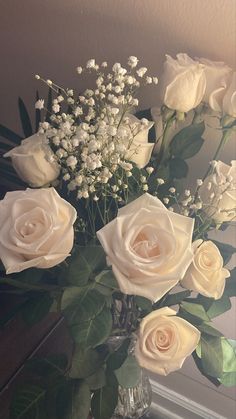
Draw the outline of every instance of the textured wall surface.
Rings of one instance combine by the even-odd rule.
[[[75,87],[82,89],[86,83],[86,79],[81,83],[74,70],[77,65],[83,65],[89,58],[94,57],[99,61],[108,60],[112,62],[119,61],[124,64],[129,55],[137,55],[143,65],[147,66],[154,75],[160,75],[165,53],[173,55],[179,52],[186,52],[193,57],[202,56],[214,60],[224,61],[236,69],[236,0],[230,0],[28,0],[0,0],[0,122],[14,129],[19,129],[17,109],[17,97],[21,96],[29,107],[34,107],[34,95],[37,87],[43,95],[45,89],[33,77],[37,73],[68,87]],[[198,161],[191,162],[197,178],[200,176],[204,166],[212,155],[216,140],[209,134]],[[235,326],[235,310],[232,310],[231,315],[227,314],[218,320],[221,328],[227,331],[229,337],[233,337]],[[143,107],[158,105],[158,89],[146,88],[141,103]],[[182,372],[206,386],[210,385],[188,362]],[[229,162],[235,152],[235,141],[229,144],[222,159]],[[218,389],[229,397],[234,397],[234,391]],[[229,234],[228,239],[236,241],[233,235]],[[199,161],[203,163],[199,174]]]

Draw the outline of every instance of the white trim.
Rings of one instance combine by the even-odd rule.
[[[200,418],[207,419],[227,419],[226,417],[219,414],[192,400],[160,384],[153,380],[150,380],[152,386],[153,394],[159,396],[172,403],[183,408],[187,411],[199,416]],[[178,419],[183,417],[177,415],[172,411],[167,409],[160,406],[154,402],[152,406],[154,411],[166,414],[168,418],[173,419]]]

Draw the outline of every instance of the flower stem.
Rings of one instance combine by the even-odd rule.
[[[158,158],[157,161],[159,165],[165,158],[165,156],[167,148],[167,140],[168,134],[170,130],[175,119],[175,116],[171,116],[167,121],[165,125],[164,131],[163,132],[162,141]]]
[[[226,129],[223,133],[221,140],[217,148],[212,160],[214,161],[217,160],[219,155],[223,149],[223,148],[227,142],[231,134],[231,130],[230,129]],[[210,174],[212,170],[212,166],[210,164],[202,180],[204,181],[209,174]]]

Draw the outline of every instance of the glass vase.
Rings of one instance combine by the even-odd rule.
[[[150,382],[147,374],[145,370],[141,369],[140,379],[136,386],[129,388],[125,388],[119,385],[118,394],[118,403],[111,419],[137,419],[141,418],[148,413],[151,404],[152,396],[152,391]],[[114,336],[109,338],[108,345],[114,349],[117,349],[122,343],[126,336]],[[134,341],[131,343],[129,353],[133,354],[134,345]]]

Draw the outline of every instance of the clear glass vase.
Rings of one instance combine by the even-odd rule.
[[[126,388],[119,386],[118,395],[118,403],[113,415],[111,419],[137,419],[142,418],[147,412],[148,414],[152,399],[152,391],[150,382],[147,374],[145,370],[141,369],[140,379],[136,386],[130,388]],[[109,338],[108,345],[114,349],[118,348],[122,343],[126,336],[114,336]],[[130,348],[130,354],[133,354],[134,342],[132,342]]]

